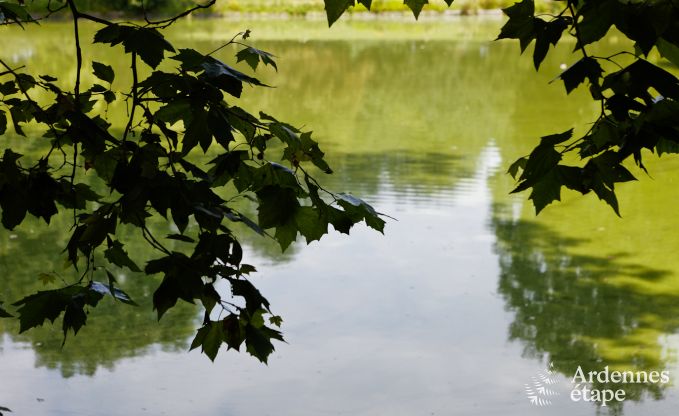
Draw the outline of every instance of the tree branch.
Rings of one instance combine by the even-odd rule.
[[[131,91],[132,99],[132,104],[129,119],[124,131],[122,142],[125,142],[130,131],[132,126],[135,114],[136,109],[139,104],[138,87],[137,55],[135,52],[132,52],[131,57],[132,57],[131,70],[132,70],[133,82]]]
[[[216,2],[216,0],[210,0],[209,2],[203,5],[197,5],[173,17],[157,21],[152,21],[148,19],[144,11],[144,16],[147,26],[155,26],[158,28],[166,28],[174,23],[178,20],[191,14],[198,10],[207,9],[213,6]]]

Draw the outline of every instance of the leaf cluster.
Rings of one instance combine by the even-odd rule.
[[[331,26],[342,16],[346,10],[359,4],[370,10],[372,5],[372,0],[324,0],[325,7],[328,23]],[[411,10],[415,18],[418,18],[425,5],[429,4],[429,0],[404,0],[404,4]],[[444,0],[447,5],[451,6],[454,0]]]
[[[385,223],[371,206],[353,195],[325,190],[314,176],[314,172],[333,173],[312,133],[303,131],[266,113],[253,114],[236,105],[246,86],[266,88],[266,84],[215,57],[224,46],[237,45],[236,62],[244,61],[255,71],[260,62],[277,70],[275,56],[244,43],[251,32],[240,33],[220,49],[207,53],[192,49],[175,49],[162,30],[201,5],[170,19],[142,25],[109,21],[80,12],[73,1],[62,2],[75,27],[76,47],[73,54],[77,67],[74,90],[65,89],[57,77],[46,75],[38,77],[0,61],[0,135],[11,129],[18,135],[47,144],[43,155],[34,163],[22,163],[24,157],[8,147],[0,159],[0,204],[3,226],[9,229],[19,226],[28,214],[48,222],[61,210],[72,211],[73,222],[65,252],[75,280],[66,286],[31,294],[14,303],[22,331],[62,318],[64,338],[70,329],[75,333],[87,322],[87,314],[106,294],[123,304],[136,304],[118,285],[113,271],[126,267],[130,272],[161,276],[152,298],[159,320],[180,301],[203,305],[203,322],[192,345],[214,360],[223,342],[230,349],[243,349],[265,363],[274,348],[272,341],[284,339],[277,328],[283,320],[272,313],[269,303],[247,277],[256,268],[243,262],[243,250],[238,239],[239,225],[266,238],[274,238],[284,251],[301,234],[309,244],[334,229],[346,234],[359,221],[381,232]],[[114,67],[108,63],[90,62],[96,82],[87,86],[80,76],[87,58],[82,51],[78,22],[85,20],[100,25],[92,40],[95,45],[122,49],[130,63],[133,85],[118,87]],[[137,229],[137,238],[145,240],[160,255],[140,267],[117,236],[120,225]],[[100,108],[123,101],[129,110],[125,128],[110,125]],[[152,217],[162,217],[179,232],[160,238],[148,223]],[[88,184],[88,172],[105,183],[106,196],[98,195]],[[237,201],[251,201],[258,216],[252,219]],[[219,282],[227,282],[231,293],[220,293],[216,288]],[[17,23],[30,22],[30,16],[17,14]],[[167,248],[169,241],[183,246],[173,251]],[[0,306],[0,317],[12,314]],[[45,283],[52,284],[55,279],[45,278]]]
[[[556,45],[565,32],[575,40],[575,54],[580,55],[571,66],[558,75],[568,94],[582,84],[588,84],[591,98],[600,104],[600,114],[586,133],[579,137],[573,137],[573,130],[563,133],[544,137],[528,156],[522,157],[512,164],[508,172],[519,181],[513,192],[531,190],[530,197],[538,213],[551,202],[560,200],[563,187],[585,194],[592,192],[609,205],[619,216],[619,206],[615,190],[615,184],[636,180],[625,165],[627,160],[633,160],[635,164],[645,171],[642,151],[647,150],[659,154],[679,152],[679,81],[675,75],[647,59],[655,48],[661,56],[675,65],[679,65],[679,8],[673,1],[629,2],[614,0],[594,1],[590,0],[566,1],[562,12],[555,16],[537,16],[533,0],[524,0],[504,10],[508,18],[498,39],[518,39],[522,53],[534,40],[533,60],[537,70],[545,58],[551,45]],[[597,56],[590,53],[589,46],[605,37],[613,27],[633,42],[634,50],[624,51],[608,56]],[[563,162],[573,153],[582,163],[574,166]]]

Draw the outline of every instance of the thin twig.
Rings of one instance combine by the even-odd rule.
[[[1,72],[0,71],[0,76],[2,76],[10,74],[15,74],[15,72],[26,67],[23,65],[21,66],[13,69],[9,69],[5,71]],[[3,64],[4,66],[4,63]]]
[[[145,15],[145,20],[148,26],[154,26],[161,29],[166,28],[176,22],[177,20],[189,15],[198,10],[203,9],[207,9],[213,6],[216,2],[216,0],[210,0],[209,2],[203,5],[197,5],[173,17],[167,19],[156,21],[152,21]]]
[[[80,44],[80,40],[79,27],[78,22],[80,15],[75,5],[74,0],[67,0],[69,7],[71,10],[73,18],[74,30],[74,35],[76,50],[76,61],[77,65],[76,74],[76,81],[74,90],[76,105],[76,107],[80,108],[80,100],[79,102],[80,94],[81,73],[82,67],[82,49]]]
[[[240,32],[235,35],[226,43],[220,46],[214,50],[206,54],[206,56],[208,56],[212,55],[222,49],[232,44],[239,44],[243,46],[249,46],[236,41],[234,40],[240,36],[242,36],[247,32]]]
[[[132,106],[127,124],[122,138],[122,142],[125,142],[130,131],[132,126],[135,114],[136,109],[139,104],[138,87],[137,55],[136,52],[132,52],[132,61],[131,65],[133,80],[131,92],[132,98]]]

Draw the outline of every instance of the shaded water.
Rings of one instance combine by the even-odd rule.
[[[554,53],[537,76],[528,57],[519,59],[517,44],[492,42],[501,20],[456,19],[444,22],[346,22],[329,31],[322,22],[271,22],[197,21],[173,29],[176,42],[209,52],[243,28],[252,28],[255,44],[279,56],[279,74],[264,70],[262,77],[277,88],[250,92],[242,105],[314,130],[337,174],[323,179],[330,189],[355,193],[398,220],[387,222],[386,237],[360,227],[349,237],[333,234],[307,247],[300,242],[282,256],[272,243],[246,234],[248,262],[258,265],[257,284],[283,319],[287,344],[279,345],[267,368],[244,354],[224,353],[212,364],[201,354],[185,352],[198,321],[195,309],[182,305],[156,325],[149,298],[158,279],[134,275],[122,276],[123,288],[144,305],[136,309],[105,302],[90,315],[89,325],[62,349],[60,328],[45,327],[20,336],[13,321],[0,321],[0,404],[12,408],[15,414],[46,415],[212,414],[229,415],[518,415],[523,414],[596,415],[594,404],[570,401],[567,387],[575,369],[668,370],[679,376],[676,357],[679,325],[679,269],[675,180],[678,164],[670,159],[647,163],[653,177],[619,188],[623,220],[593,197],[566,197],[536,219],[526,195],[509,197],[512,181],[503,173],[510,162],[529,151],[537,137],[592,122],[597,111],[581,91],[566,99],[561,84],[548,84],[563,63],[572,63],[568,44]],[[0,230],[0,266],[5,279],[0,298],[12,301],[41,288],[38,273],[62,269],[58,253],[67,241],[58,229],[31,220],[13,232]],[[34,37],[3,29],[4,55],[41,73],[73,74],[67,25],[44,25]],[[668,414],[679,404],[674,385],[625,384],[628,400],[611,412],[631,415]],[[566,386],[548,407],[531,406],[523,387],[552,361],[560,387]],[[155,254],[125,241],[139,264]],[[101,46],[92,52],[101,59],[112,50]]]

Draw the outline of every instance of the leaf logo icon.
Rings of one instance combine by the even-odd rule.
[[[536,376],[531,377],[531,382],[524,384],[524,388],[526,396],[532,405],[541,407],[553,405],[551,398],[560,394],[549,387],[557,383],[553,363],[550,363],[547,369],[538,373]]]

